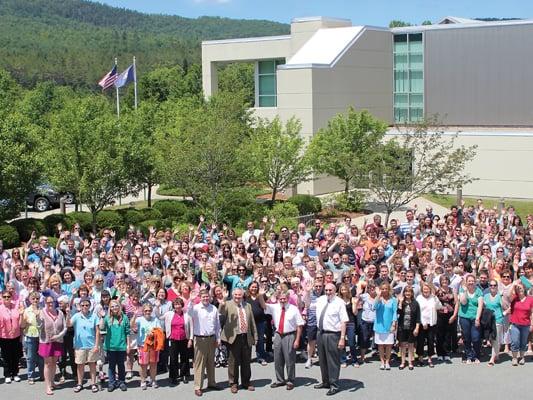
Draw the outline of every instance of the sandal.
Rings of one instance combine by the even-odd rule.
[[[52,389],[48,388],[46,391],[46,394],[49,395],[54,395],[54,393]]]
[[[399,370],[401,370],[405,369],[405,364],[401,364],[399,367]]]
[[[83,386],[79,384],[74,387],[74,392],[76,393],[80,392],[83,388]]]
[[[99,391],[99,389],[97,385],[95,384],[94,383],[91,387],[91,391],[94,393],[100,392]]]

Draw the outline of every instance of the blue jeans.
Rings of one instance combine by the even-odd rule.
[[[39,341],[39,337],[28,337],[24,336],[24,345],[26,349],[27,367],[27,373],[28,379],[37,379],[36,373],[36,369],[38,366],[40,375],[43,376],[44,372],[44,360],[40,357],[38,353]]]
[[[526,352],[527,348],[529,332],[529,325],[525,325],[511,324],[510,330],[511,344],[511,350],[513,353],[520,352]]]
[[[109,363],[108,378],[108,386],[111,387],[113,386],[116,387],[125,382],[125,369],[126,351],[107,351],[108,363]],[[115,373],[118,369],[118,380],[115,379]]]
[[[460,317],[459,321],[462,333],[463,341],[464,346],[465,358],[472,361],[479,359],[480,355],[481,343],[480,332],[479,328],[475,324],[475,320],[462,317]]]
[[[351,360],[352,364],[357,362],[356,343],[356,324],[353,322],[347,322],[346,327],[347,345],[348,345],[350,349],[349,351],[351,356]],[[342,355],[342,362],[346,362],[348,353],[346,353]]]
[[[258,361],[261,360],[265,360],[267,356],[265,350],[265,337],[266,327],[267,321],[257,321],[256,324],[258,338],[256,346],[256,357]]]

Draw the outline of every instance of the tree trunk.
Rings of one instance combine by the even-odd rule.
[[[385,221],[384,226],[387,227],[388,227],[388,222],[391,214],[393,210],[387,209],[386,212]]]
[[[96,234],[97,229],[97,222],[96,220],[98,212],[91,209],[92,219],[92,228],[93,234],[97,235]]]
[[[345,186],[344,191],[345,195],[348,195],[349,189],[349,182],[351,182],[347,179],[346,181],[345,179]]]
[[[152,207],[152,184],[150,181],[147,186],[148,191],[147,192],[147,207],[150,208]]]
[[[273,188],[272,193],[271,202],[270,200],[269,208],[272,209],[275,203],[276,196],[277,192],[277,188]]]

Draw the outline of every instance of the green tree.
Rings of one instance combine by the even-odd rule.
[[[404,27],[410,26],[412,25],[411,23],[399,20],[392,20],[389,24],[389,28]]]
[[[124,139],[128,151],[125,154],[127,164],[132,168],[131,175],[137,182],[139,188],[146,187],[147,191],[147,202],[148,207],[152,207],[152,189],[155,184],[159,183],[159,175],[156,170],[157,164],[157,160],[160,148],[156,144],[156,131],[160,125],[160,115],[159,104],[151,101],[145,101],[140,104],[138,110],[130,110],[121,116],[121,124],[128,132]]]
[[[134,174],[135,170],[130,162],[128,144],[132,142],[128,137],[129,133],[117,119],[109,102],[102,96],[87,96],[69,100],[63,109],[54,116],[46,143],[45,154],[48,177],[59,189],[75,193],[78,202],[87,205],[92,215],[93,230],[95,231],[97,214],[115,199],[128,194],[136,189]]]
[[[181,188],[215,221],[219,221],[223,217],[222,212],[225,206],[231,203],[233,192],[246,184],[248,175],[247,160],[243,157],[240,148],[249,135],[249,113],[242,99],[234,95],[219,93],[205,102],[201,102],[196,99],[187,99],[175,103],[167,113],[172,116],[167,125],[158,135],[158,144],[164,151],[159,159],[159,169],[164,184]]]
[[[35,187],[41,176],[41,162],[37,152],[38,144],[34,126],[23,116],[17,111],[4,117],[0,122],[0,176],[0,221],[14,217],[26,203],[26,197]]]
[[[421,25],[432,25],[432,22],[429,20],[424,20]]]
[[[276,194],[284,188],[295,185],[307,179],[311,173],[311,168],[304,152],[304,141],[300,135],[301,127],[300,121],[294,117],[290,119],[283,125],[278,116],[271,121],[259,119],[256,127],[253,131],[250,140],[244,150],[246,154],[250,156],[253,161],[250,166],[254,181],[267,185],[272,190],[271,205],[275,202]]]
[[[368,173],[369,163],[387,129],[387,125],[383,122],[376,119],[366,110],[358,112],[351,106],[346,114],[338,114],[329,121],[327,127],[318,131],[311,141],[307,153],[311,164],[316,173],[325,173],[338,178],[344,182],[344,191],[347,195],[352,182]]]
[[[395,210],[425,193],[439,193],[460,188],[474,179],[465,172],[465,166],[475,155],[476,146],[455,146],[457,134],[448,138],[442,130],[434,127],[437,122],[433,119],[408,128],[402,128],[397,138],[383,143],[373,160],[371,176],[369,188],[375,200],[382,204],[386,211],[386,224],[391,213]]]
[[[241,92],[245,100],[248,104],[253,105],[255,100],[254,63],[233,63],[228,65],[219,71],[219,81],[218,90],[233,93]]]

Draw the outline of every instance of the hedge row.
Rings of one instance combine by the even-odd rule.
[[[104,210],[98,213],[96,222],[98,231],[105,228],[114,229],[119,237],[123,237],[130,225],[142,230],[146,235],[149,226],[153,226],[157,229],[181,227],[181,231],[188,224],[196,225],[203,212],[190,202],[174,200],[161,200],[156,202],[152,208],[137,209],[129,208],[114,210]],[[247,221],[254,221],[258,223],[266,215],[277,218],[277,228],[281,225],[295,226],[297,216],[307,214],[320,212],[321,208],[320,200],[312,196],[306,195],[299,195],[292,198],[289,202],[275,204],[273,209],[269,209],[266,205],[256,203],[254,196],[237,196],[229,206],[224,209],[220,220],[236,228],[244,227]],[[57,227],[60,223],[64,229],[71,229],[77,222],[83,231],[88,232],[92,231],[92,215],[87,212],[73,212],[66,215],[60,214],[50,215],[41,220],[32,218],[15,220],[9,224],[0,225],[0,240],[3,240],[6,248],[18,246],[22,242],[27,242],[33,230],[38,236],[47,235],[51,237],[57,236]]]

